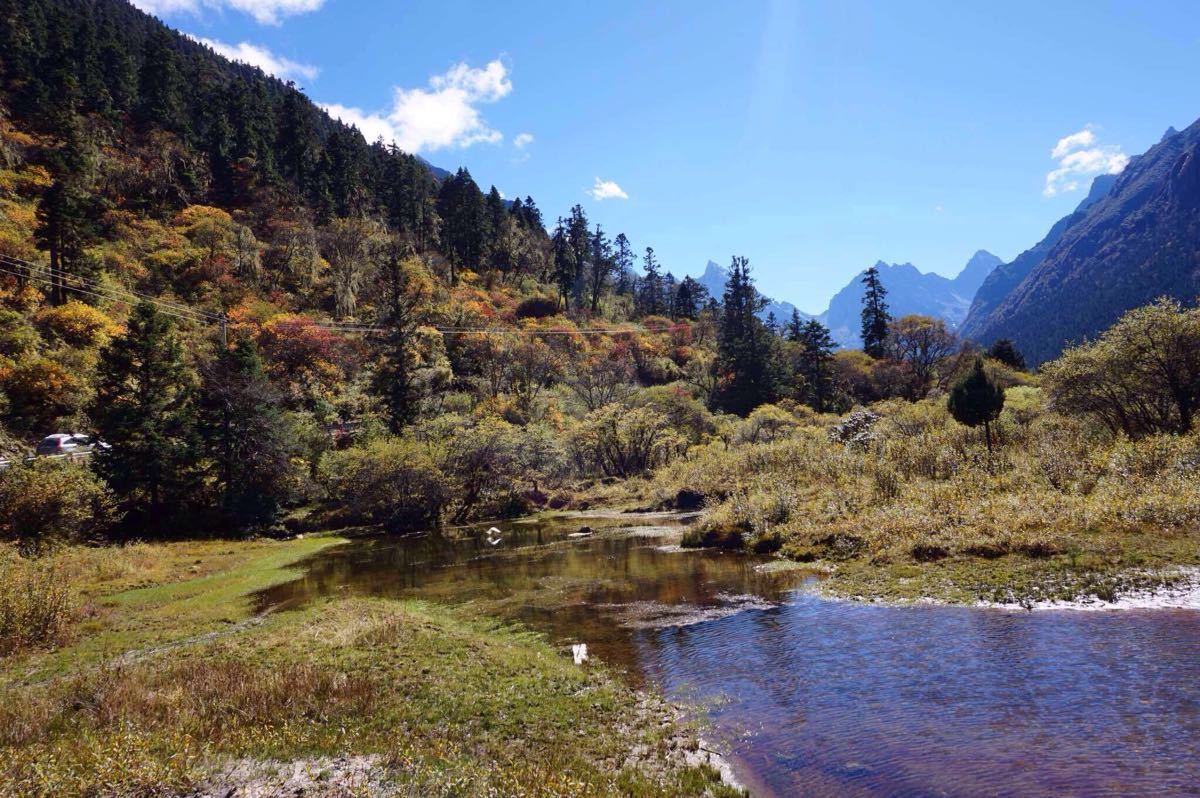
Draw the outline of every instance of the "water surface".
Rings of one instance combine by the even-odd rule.
[[[801,572],[764,573],[764,560],[739,554],[677,550],[678,521],[616,516],[502,524],[501,543],[489,546],[485,528],[461,530],[455,538],[367,538],[324,552],[308,562],[305,577],[260,594],[261,606],[293,605],[314,596],[343,592],[473,603],[541,630],[560,645],[587,642],[590,653],[627,672],[629,678],[701,708],[757,794],[851,796],[1200,795],[1200,613],[1187,611],[1025,612],[956,608],[884,607],[823,600],[802,588],[814,578]],[[577,536],[584,525],[595,530],[591,536]]]

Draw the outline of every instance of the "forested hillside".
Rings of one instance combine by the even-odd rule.
[[[504,202],[494,187],[484,193],[466,170],[440,176],[424,162],[329,118],[296,88],[227,60],[119,0],[2,0],[0,55],[0,303],[0,410],[7,454],[15,459],[48,433],[83,431],[104,440],[89,469],[76,469],[70,502],[93,510],[69,524],[47,523],[58,534],[92,534],[110,528],[144,533],[171,518],[233,530],[270,526],[286,511],[330,496],[346,516],[404,527],[540,506],[576,480],[640,474],[717,432],[720,411],[745,414],[761,403],[784,398],[827,410],[871,395],[864,363],[846,361],[852,379],[834,380],[829,341],[796,323],[772,330],[755,317],[761,306],[745,260],[735,260],[724,297],[712,297],[693,279],[676,280],[647,245],[638,257],[625,235],[610,236],[577,204],[549,227],[532,197]],[[12,472],[40,484],[42,465]]]

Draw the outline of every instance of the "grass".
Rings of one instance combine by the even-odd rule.
[[[636,500],[660,506],[684,489],[704,495],[706,510],[684,544],[776,551],[790,560],[820,564],[833,572],[825,587],[836,593],[891,599],[933,598],[957,602],[992,601],[1015,603],[1094,596],[1103,599],[1179,578],[1178,566],[1200,565],[1200,436],[1153,436],[1136,442],[1116,437],[1079,419],[1060,416],[1045,407],[1036,387],[1010,389],[1010,401],[998,424],[999,443],[990,458],[977,432],[954,423],[940,398],[916,403],[886,402],[873,407],[880,417],[865,440],[843,443],[830,434],[836,417],[805,417],[786,438],[767,443],[699,446],[684,459],[661,469]]]
[[[317,784],[338,784],[334,757],[368,757],[370,778],[399,795],[729,795],[710,769],[682,767],[674,756],[683,735],[667,709],[594,668],[577,666],[537,635],[472,614],[469,609],[368,598],[332,599],[297,610],[273,613],[251,622],[251,592],[295,575],[294,562],[340,539],[318,537],[284,542],[184,543],[109,549],[66,549],[52,556],[81,607],[67,642],[55,648],[31,647],[0,662],[0,796],[143,795],[183,791],[202,783],[230,786],[228,772],[245,763],[303,763]]]

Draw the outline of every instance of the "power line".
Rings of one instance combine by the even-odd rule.
[[[124,301],[121,297],[132,298],[167,305],[172,305],[178,310],[215,321],[219,321],[222,317],[214,313],[173,303],[163,299],[122,287],[116,288],[82,276],[65,274],[58,274],[61,280],[78,282],[86,286],[105,293],[108,298],[118,301]],[[53,272],[49,268],[8,256],[0,255],[0,262],[8,262],[8,265],[13,265],[53,276]],[[20,278],[26,275],[18,274]]]

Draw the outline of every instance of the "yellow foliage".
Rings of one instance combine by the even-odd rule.
[[[44,307],[35,313],[35,321],[39,328],[45,335],[59,339],[70,346],[80,348],[95,347],[102,344],[119,329],[112,319],[98,309],[76,300],[72,300],[59,307]]]

